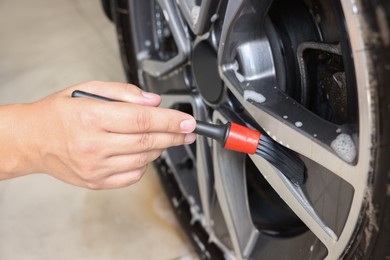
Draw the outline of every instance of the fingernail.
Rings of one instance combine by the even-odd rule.
[[[187,120],[183,120],[180,125],[181,130],[185,132],[191,132],[195,129],[196,125],[196,123],[194,119],[185,119]]]
[[[160,97],[159,95],[154,93],[148,92],[143,91],[142,94],[145,98],[150,99],[155,99]]]
[[[186,144],[190,144],[194,142],[196,138],[196,134],[192,133],[188,134],[186,134],[184,139],[184,143]]]

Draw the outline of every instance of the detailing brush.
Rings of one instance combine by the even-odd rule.
[[[239,152],[251,154],[257,154],[263,157],[289,179],[292,183],[299,185],[303,184],[305,179],[305,166],[302,160],[292,151],[274,141],[273,139],[268,136],[250,128],[231,122],[221,125],[212,124],[200,121],[197,120],[197,125],[194,131],[194,133],[214,139],[223,145],[224,148]],[[107,101],[120,101],[97,95],[78,90],[72,92],[72,97],[79,97],[92,98]]]
[[[250,154],[257,154],[263,157],[288,178],[289,180],[298,185],[303,184],[305,179],[305,166],[302,160],[294,152],[279,144],[268,136],[250,128],[231,122],[221,125],[212,124],[200,121],[197,121],[197,126],[193,132],[216,140],[223,145],[223,147],[227,149]]]

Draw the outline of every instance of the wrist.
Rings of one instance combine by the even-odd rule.
[[[0,142],[2,145],[0,148],[0,156],[1,160],[0,171],[0,178],[5,179],[33,173],[38,171],[38,166],[39,150],[34,139],[34,135],[31,135],[31,131],[34,126],[33,122],[37,120],[33,118],[34,114],[31,104],[15,104],[13,105],[8,105],[0,107]]]

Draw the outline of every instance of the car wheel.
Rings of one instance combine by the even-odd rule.
[[[167,149],[156,163],[162,183],[178,217],[199,255],[205,259],[311,259],[364,258],[383,259],[388,256],[390,176],[389,155],[389,110],[390,54],[389,5],[386,1],[320,0],[241,0],[237,1],[185,0],[156,0],[134,1],[112,1],[123,62],[129,81],[147,90],[164,95],[163,105],[190,113],[198,119],[218,124],[233,121],[255,128],[296,153],[306,164],[305,181],[302,185],[293,184],[275,167],[259,155],[247,155],[225,150],[216,142],[199,135],[195,144]]]

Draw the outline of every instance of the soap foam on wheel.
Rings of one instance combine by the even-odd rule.
[[[245,90],[244,93],[244,100],[246,101],[251,100],[258,103],[262,103],[266,101],[266,98],[261,94],[257,92],[250,90]]]
[[[355,160],[357,153],[356,147],[350,135],[342,133],[338,135],[336,139],[332,141],[331,146],[334,151],[345,161],[349,163],[351,163]]]

